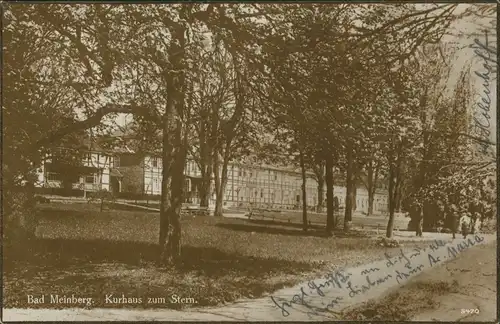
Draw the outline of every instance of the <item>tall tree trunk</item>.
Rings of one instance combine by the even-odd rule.
[[[426,188],[428,184],[429,180],[427,175],[429,166],[427,161],[431,160],[431,151],[429,147],[429,133],[424,132],[423,137],[423,148],[424,152],[422,160],[420,164],[420,188]],[[431,212],[431,209],[429,205],[426,201],[422,201],[422,207],[421,220],[419,223],[423,228],[420,229],[420,231],[429,230],[432,226],[434,220],[436,220],[436,213]]]
[[[209,132],[210,127],[210,123],[208,122],[209,116],[204,110],[201,116],[202,118],[200,128],[200,163],[201,179],[199,191],[200,195],[200,207],[208,207],[209,203],[210,189],[210,182],[212,174],[212,157],[213,155],[211,143],[211,132]]]
[[[214,164],[213,170],[214,180],[215,193],[216,197],[215,206],[216,209],[219,208],[219,210],[214,210],[214,216],[223,216],[222,215],[222,203],[221,199],[222,199],[221,191],[222,185],[221,181],[220,166],[218,154],[217,152],[214,152],[213,164]],[[217,215],[217,211],[219,214]]]
[[[393,237],[392,236],[393,229],[394,223],[394,216],[395,206],[394,202],[395,190],[395,171],[394,167],[391,162],[390,164],[389,171],[388,200],[389,218],[387,227],[386,232],[386,236],[389,238]]]
[[[370,216],[374,214],[374,198],[375,194],[370,191],[369,190],[368,201],[368,211],[367,215]]]
[[[164,249],[166,242],[167,235],[169,227],[169,219],[167,211],[170,209],[170,199],[171,193],[170,182],[171,180],[170,175],[170,171],[172,159],[172,146],[170,142],[170,138],[168,134],[170,130],[170,121],[165,113],[163,117],[164,120],[163,125],[162,154],[162,176],[161,191],[160,214],[159,243],[162,250],[161,255],[161,261],[163,261]],[[173,105],[173,101],[170,96],[167,100],[167,107]],[[174,109],[170,107],[169,110]]]
[[[209,203],[210,191],[210,184],[212,172],[212,162],[211,158],[207,158],[202,166],[201,178],[200,187],[200,207],[208,207]]]
[[[353,196],[352,201],[352,215],[356,211],[358,207],[357,202],[357,190],[356,177],[354,174],[354,178],[352,182],[352,190],[353,194],[351,195]]]
[[[421,237],[422,237],[423,233],[422,221],[423,221],[424,210],[423,206],[419,208],[418,209],[418,214],[416,224],[416,236]]]
[[[374,209],[374,201],[376,190],[376,184],[378,180],[379,167],[379,163],[372,160],[368,163],[367,171],[368,175],[367,183],[368,201],[368,215],[373,215]]]
[[[209,197],[212,197],[215,192],[216,198],[221,186],[219,170],[220,172],[220,164],[219,151],[221,150],[219,138],[219,118],[220,120],[219,111],[219,105],[213,104],[211,109],[210,124],[210,138],[211,150],[210,154],[212,163],[211,168],[209,175],[213,174],[214,178],[214,184],[213,193],[209,188]],[[210,189],[210,180],[208,183]],[[217,203],[217,197],[216,200]]]
[[[223,157],[221,174],[219,179],[219,164],[216,158],[213,160],[216,162],[214,170],[216,190],[216,202],[215,207],[214,216],[219,217],[223,217],[223,205],[225,188],[227,183],[227,175],[228,167],[230,156],[230,142],[226,142]]]
[[[355,201],[354,194],[355,194],[354,189],[355,185],[354,168],[354,158],[352,153],[352,149],[348,148],[347,157],[346,183],[346,197],[345,202],[346,200],[344,223],[344,229],[345,231],[349,230],[350,223],[352,222],[352,214],[354,206],[354,199]]]
[[[327,215],[326,230],[328,234],[332,235],[333,233],[335,223],[334,214],[334,206],[333,183],[333,160],[331,154],[327,153],[325,159],[325,178],[327,193],[326,192]]]
[[[180,24],[172,27],[172,41],[168,52],[168,56],[171,66],[167,73],[167,105],[164,118],[163,133],[163,159],[164,173],[163,178],[170,177],[171,182],[167,185],[162,183],[162,204],[160,213],[160,233],[161,261],[165,264],[176,264],[180,259],[181,236],[180,215],[183,199],[184,175],[184,170],[186,158],[186,149],[184,139],[183,124],[185,104],[184,99],[185,80],[183,72],[179,73],[176,71],[184,71],[185,67],[183,61],[185,42],[185,28]],[[171,161],[171,165],[168,165],[168,153],[170,153]],[[170,199],[167,203],[168,194]]]
[[[200,156],[199,164],[200,168],[201,178],[199,189],[200,200],[199,203],[200,207],[208,207],[209,191],[210,180],[211,174],[211,154],[209,145],[208,140],[208,115],[205,108],[201,108],[200,114],[199,129],[199,136]]]
[[[186,156],[182,141],[176,141],[176,146],[174,158],[175,159],[172,170],[171,197],[170,207],[167,211],[169,222],[169,226],[167,234],[167,241],[164,253],[164,262],[168,264],[176,264],[180,261],[181,251],[181,225],[180,221],[184,190],[184,174],[185,156]],[[182,126],[179,121],[179,131]],[[176,134],[180,136],[180,131]]]
[[[303,231],[307,231],[308,227],[307,220],[307,205],[306,184],[307,179],[306,174],[306,170],[303,151],[301,149],[300,152],[300,162],[302,178],[302,187],[301,185],[302,193],[302,209],[303,227]]]
[[[394,194],[396,194],[395,201],[395,210],[399,212],[401,211],[401,202],[403,194],[402,190],[402,186],[400,185],[397,192]]]
[[[373,213],[373,209],[374,195],[373,195],[371,190],[374,185],[374,165],[373,160],[370,160],[367,164],[367,176],[366,187],[368,194],[368,210],[367,215],[372,215]]]
[[[317,208],[317,212],[319,213],[323,212],[324,193],[324,188],[325,182],[324,177],[319,178],[318,176],[318,186],[317,191],[318,195]]]
[[[317,162],[318,164],[313,167],[313,170],[315,174],[318,186],[317,189],[317,209],[316,209],[319,213],[323,212],[324,203],[324,199],[325,171],[325,167],[324,160],[322,161]]]
[[[393,231],[395,211],[397,195],[402,181],[401,177],[402,155],[402,150],[403,144],[401,143],[399,147],[397,152],[392,152],[390,156],[394,157],[394,153],[396,153],[395,160],[393,158],[389,158],[389,186],[388,191],[389,195],[388,199],[389,215],[389,219],[386,231],[386,237],[391,239]]]
[[[217,193],[215,209],[214,214],[214,216],[218,217],[222,217],[223,215],[223,206],[225,189],[227,184],[227,178],[228,164],[224,162],[223,163],[221,175],[221,182],[218,193]]]

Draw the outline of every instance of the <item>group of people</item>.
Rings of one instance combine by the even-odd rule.
[[[440,219],[437,223],[437,231],[440,233],[444,225],[450,229],[454,240],[457,233],[460,233],[465,238],[470,234],[475,234],[477,227],[477,223],[481,218],[481,211],[473,208],[465,208],[465,206],[461,206],[462,208],[454,204],[451,204],[449,209],[446,210],[444,204],[437,202],[435,212],[439,215],[435,218]],[[421,237],[423,233],[423,215],[422,208],[417,206],[413,205],[410,214],[413,212],[413,217],[411,222],[416,226],[416,235]]]
[[[459,217],[457,222],[457,218],[454,219],[453,229],[452,234],[453,232],[453,238],[455,238],[455,234],[458,230],[462,234],[464,239],[466,238],[468,234],[474,234],[476,226],[476,222],[478,221],[479,217],[477,212],[473,214],[472,212],[465,212]],[[454,215],[460,215],[459,211],[456,205],[452,205],[451,208]]]

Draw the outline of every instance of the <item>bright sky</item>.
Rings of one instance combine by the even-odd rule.
[[[486,98],[485,90],[490,92],[489,97],[491,101],[490,112],[490,140],[496,143],[496,138],[497,90],[496,73],[491,73],[489,82],[485,84],[484,79],[475,74],[476,71],[481,74],[487,73],[487,67],[484,66],[485,60],[475,53],[476,49],[469,46],[479,47],[475,43],[476,39],[483,44],[486,44],[486,35],[485,30],[488,34],[488,43],[489,47],[497,51],[496,36],[496,25],[497,18],[495,14],[489,19],[463,19],[457,22],[452,26],[455,34],[463,34],[459,37],[446,36],[443,41],[457,43],[461,49],[454,66],[454,79],[456,80],[463,66],[472,60],[472,75],[471,80],[476,91],[475,104],[472,110],[476,113],[480,114],[484,111],[476,105],[482,102],[482,97]],[[457,10],[460,12],[471,5],[461,4]],[[496,65],[493,61],[488,64],[496,70]],[[483,55],[488,56],[487,51],[480,50]],[[491,58],[496,61],[496,55],[491,54]],[[497,6],[493,3],[492,6]]]

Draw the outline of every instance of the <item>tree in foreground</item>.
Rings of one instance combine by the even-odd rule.
[[[195,98],[203,73],[197,73],[196,61],[206,47],[207,35],[230,60],[229,82],[235,109],[217,109],[217,102],[207,110],[217,114],[214,124],[204,131],[215,135],[207,154],[213,157],[215,176],[219,176],[218,162],[222,161],[221,178],[216,181],[219,204],[224,190],[225,165],[234,157],[235,146],[244,147],[247,142],[238,140],[253,127],[254,118],[248,112],[258,102],[272,102],[289,121],[288,128],[294,131],[301,156],[312,149],[318,153],[317,165],[324,163],[327,188],[327,227],[331,232],[333,224],[333,168],[344,163],[350,189],[352,181],[367,159],[366,144],[374,141],[357,128],[371,132],[377,121],[388,120],[386,113],[369,104],[371,99],[385,98],[385,107],[392,103],[391,113],[396,114],[396,120],[388,125],[390,136],[386,135],[389,173],[393,179],[399,179],[407,148],[406,126],[412,119],[411,103],[391,99],[391,94],[380,93],[377,81],[394,78],[384,72],[403,66],[422,43],[438,40],[452,20],[456,5],[434,5],[418,10],[412,5],[389,6],[359,5],[301,5],[223,4],[210,3],[154,6],[79,5],[75,6],[10,4],[6,7],[4,21],[5,71],[4,106],[6,155],[13,156],[4,161],[3,178],[12,187],[29,178],[40,165],[45,151],[73,133],[102,125],[104,120],[115,117],[117,113],[134,114],[144,135],[154,128],[161,139],[156,150],[161,151],[163,169],[159,237],[163,264],[178,264],[181,260],[181,234],[180,211],[183,199],[184,167],[188,152],[190,131],[200,119],[196,114],[203,110]],[[351,219],[354,190],[349,190],[346,223]],[[392,180],[390,201],[396,201],[399,185]],[[260,97],[253,102],[250,96]]]

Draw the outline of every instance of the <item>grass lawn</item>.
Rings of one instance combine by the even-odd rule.
[[[31,244],[4,246],[4,307],[69,307],[63,304],[27,304],[27,295],[54,294],[94,298],[94,307],[111,307],[174,308],[189,307],[191,304],[146,304],[147,297],[168,297],[174,294],[183,297],[193,297],[197,302],[196,306],[215,305],[243,298],[255,298],[284,287],[291,286],[317,276],[330,267],[362,264],[382,258],[384,250],[394,254],[398,249],[388,249],[377,245],[375,241],[365,236],[362,232],[338,233],[333,238],[323,237],[324,228],[312,229],[305,233],[298,227],[281,224],[256,223],[248,220],[210,217],[183,217],[182,222],[182,265],[177,269],[166,269],[156,265],[159,253],[157,245],[159,220],[158,213],[145,211],[107,210],[100,212],[98,205],[82,203],[65,204],[61,203],[40,204],[37,239]],[[105,304],[105,294],[130,297],[143,297],[143,304]],[[420,246],[426,243],[406,243],[413,246]]]
[[[300,224],[302,227],[302,211],[298,210],[275,211],[254,209],[254,213],[251,217],[251,220],[258,221],[270,221],[291,224]],[[352,217],[352,226],[360,228],[369,228],[374,229],[378,227],[380,230],[384,231],[388,222],[388,216],[379,215],[367,216],[356,212]],[[326,213],[317,213],[312,211],[308,211],[308,224],[315,225],[326,226]],[[403,217],[395,217],[394,227],[400,230],[406,230],[409,222],[409,218]],[[235,214],[247,214],[249,210],[240,208],[231,207],[227,209],[224,209],[224,213]],[[339,228],[343,228],[344,210],[335,213],[334,216],[337,220]],[[144,202],[140,202],[135,205],[147,207],[159,208],[159,202],[151,202],[148,204]],[[116,204],[114,208],[119,208],[125,210],[144,210],[142,209]],[[130,202],[131,205],[136,203]]]

